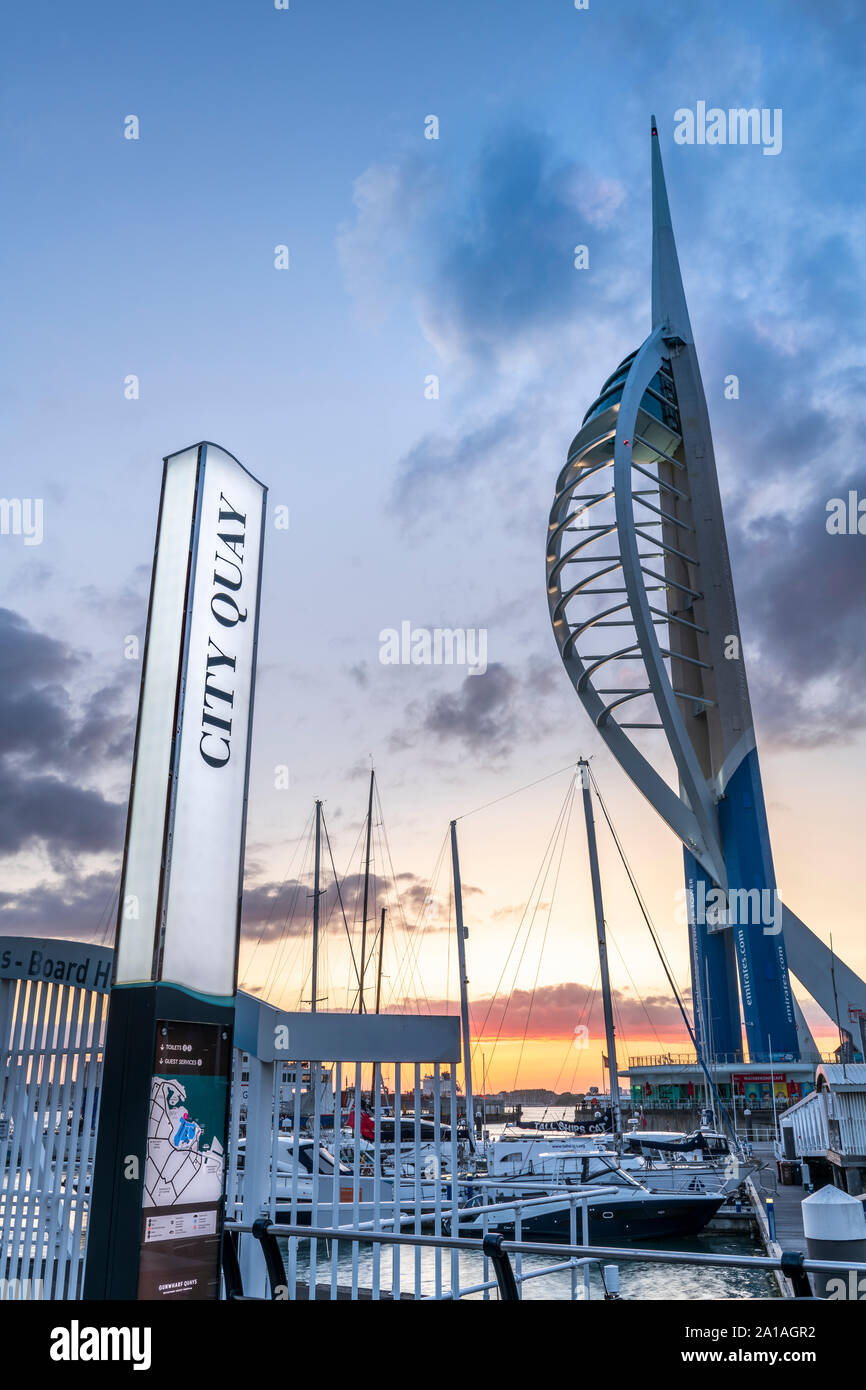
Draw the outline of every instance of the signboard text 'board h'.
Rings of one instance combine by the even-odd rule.
[[[150,604],[119,915],[115,984],[168,981],[209,997],[230,998],[235,992],[243,850],[266,489],[226,451],[205,442],[166,458]]]

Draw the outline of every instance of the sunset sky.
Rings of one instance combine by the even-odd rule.
[[[290,529],[267,528],[248,832],[241,984],[288,1008],[309,997],[309,827],[315,797],[321,797],[352,924],[371,758],[380,791],[372,917],[388,906],[383,998],[387,1007],[455,1009],[457,973],[445,835],[458,817],[478,1078],[484,1053],[489,1088],[600,1085],[601,1006],[581,804],[569,805],[570,768],[582,753],[592,765],[681,987],[689,982],[680,846],[604,749],[561,667],[548,620],[543,561],[547,517],[567,447],[606,376],[648,334],[650,310],[650,112],[657,115],[680,258],[712,421],[780,891],[799,916],[862,975],[866,970],[861,885],[866,684],[863,537],[827,535],[827,501],[866,489],[863,461],[866,220],[862,198],[864,32],[857,0],[822,7],[795,0],[710,7],[540,0],[404,1],[294,0],[285,12],[264,0],[191,6],[160,1],[131,10],[103,3],[18,10],[7,19],[4,95],[6,223],[5,497],[43,499],[44,540],[0,535],[0,850],[2,931],[111,941],[141,662],[124,657],[128,636],[143,637],[163,455],[205,438],[233,451],[290,511]],[[597,808],[599,844],[623,1057],[688,1044],[661,967]],[[674,111],[697,104],[782,108],[782,151],[673,144]],[[488,670],[381,664],[379,632],[402,624],[486,630]],[[346,934],[329,888],[321,991],[332,1008],[351,1004]],[[806,1004],[823,1047],[836,1045],[834,1025]],[[573,268],[575,245],[589,247],[589,269]],[[723,396],[728,374],[739,376],[739,400]],[[575,1029],[589,1024],[591,1047],[575,1047]],[[139,117],[140,139],[123,138],[130,114]],[[274,268],[279,245],[289,246],[290,269]]]

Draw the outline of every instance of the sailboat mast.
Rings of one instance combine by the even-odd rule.
[[[312,983],[311,1000],[311,1013],[317,1013],[318,985],[319,923],[320,876],[321,844],[321,816],[322,804],[321,800],[316,800],[314,872],[313,907]]]
[[[378,958],[375,1010],[376,1015],[380,1014],[383,953],[386,908],[382,907],[380,924]]]
[[[359,1014],[364,1012],[364,987],[366,956],[366,943],[369,885],[374,778],[374,771],[371,767],[367,821],[365,865],[361,947],[359,981],[359,1003],[358,1010]]]
[[[622,1119],[620,1105],[616,1044],[608,963],[604,915],[590,787],[588,763],[582,758],[578,764],[580,771],[596,925],[603,1004],[611,1100],[611,1108],[614,1131],[617,1136],[622,1135]]]
[[[467,934],[464,926],[462,896],[456,826],[456,821],[450,822],[452,864],[457,938],[460,993],[463,1060],[464,1064],[464,1086],[470,1149],[475,1153],[475,1123],[471,1063],[471,1049],[465,943]],[[456,1114],[451,1121],[456,1124]]]

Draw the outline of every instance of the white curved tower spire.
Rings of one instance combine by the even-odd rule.
[[[828,953],[796,917],[784,913],[777,891],[708,412],[679,266],[655,120],[651,132],[653,264],[651,334],[609,376],[585,416],[557,481],[547,540],[547,590],[554,635],[575,691],[607,746],[684,845],[697,1032],[705,1044],[712,1035],[716,1054],[741,1055],[740,994],[751,1060],[779,1060],[815,1050],[789,984],[785,932],[791,936],[800,980],[828,1012],[833,1012]],[[843,1002],[852,1018],[866,1017],[866,986],[848,971]],[[721,918],[702,910],[712,895],[724,905]]]
[[[653,249],[652,264],[652,323],[654,328],[662,327],[668,337],[678,337],[685,343],[692,343],[693,339],[679,265],[661,157],[656,120],[654,115],[651,120],[652,206]]]

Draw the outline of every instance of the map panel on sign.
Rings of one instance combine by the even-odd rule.
[[[182,1204],[219,1202],[222,1196],[225,1154],[214,1125],[214,1102],[218,1115],[221,1086],[217,1078],[178,1078],[153,1076],[148,1127],[144,1207],[161,1208]]]

